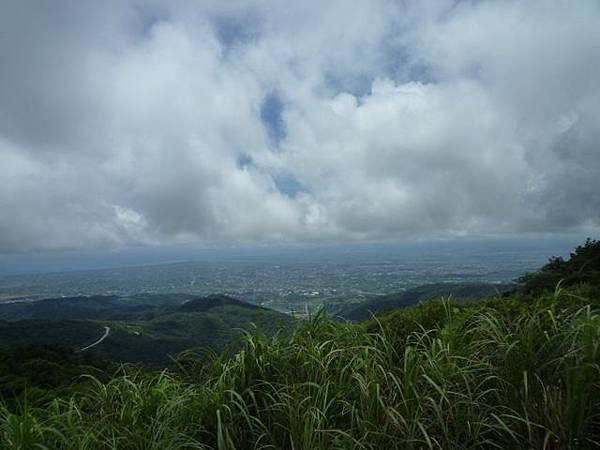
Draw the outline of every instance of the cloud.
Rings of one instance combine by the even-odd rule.
[[[385,0],[366,3],[322,2],[164,2],[133,1],[92,5],[75,2],[41,2],[34,8],[18,1],[4,2],[0,12],[0,54],[3,66],[0,95],[0,252],[119,247],[143,244],[264,242],[502,235],[521,233],[597,232],[600,227],[600,80],[597,76],[600,64],[600,8],[594,1],[479,1],[394,2]]]

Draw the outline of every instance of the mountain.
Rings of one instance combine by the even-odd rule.
[[[521,290],[528,294],[555,290],[559,282],[564,287],[586,284],[593,289],[598,290],[600,285],[600,241],[588,238],[584,244],[577,246],[574,252],[570,253],[570,257],[566,260],[561,257],[554,256],[549,258],[548,263],[536,272],[523,275],[518,281],[522,283]]]
[[[336,316],[343,319],[354,321],[360,321],[368,319],[374,314],[378,314],[390,308],[402,308],[415,305],[421,302],[450,296],[455,299],[460,299],[464,300],[486,298],[498,296],[505,292],[510,291],[516,285],[508,284],[468,283],[436,283],[434,284],[428,284],[409,289],[403,292],[374,297],[358,305],[354,304],[340,310],[336,312]]]
[[[191,300],[184,302],[179,308],[180,311],[187,312],[204,312],[216,308],[230,306],[249,309],[251,310],[266,309],[234,298],[226,295],[221,295],[217,294]]]
[[[179,295],[145,295],[142,294],[130,297],[107,296],[99,295],[52,298],[34,301],[24,301],[0,304],[0,320],[6,320],[11,321],[25,319],[56,320],[114,320],[145,319],[161,310],[161,308],[177,306],[193,298],[192,296],[183,294]]]
[[[162,301],[156,297],[130,299],[111,296],[101,296],[62,298],[0,305],[0,343],[0,350],[5,350],[17,345],[49,345],[67,349],[76,352],[89,346],[84,352],[92,352],[103,358],[116,362],[140,363],[152,367],[165,367],[172,363],[171,356],[193,347],[205,347],[220,349],[238,342],[244,330],[251,330],[255,325],[268,334],[290,326],[294,320],[287,315],[222,295],[194,298],[183,296],[170,296]]]
[[[356,315],[391,307],[376,319],[361,323],[332,321],[323,311],[295,324],[291,331],[268,336],[291,318],[223,295],[195,298],[80,298],[4,309],[5,316],[35,315],[59,305],[62,317],[81,316],[84,309],[107,315],[114,308],[129,320],[17,320],[0,322],[0,346],[10,344],[0,355],[0,439],[2,448],[120,448],[153,449],[207,448],[216,449],[326,449],[437,448],[452,449],[511,448],[593,449],[600,443],[600,308],[595,247],[588,242],[567,261],[552,261],[518,287],[480,284],[435,284],[372,299],[366,304],[348,310]],[[202,351],[187,351],[169,371],[106,364],[95,355],[107,354],[115,361],[137,361],[153,367],[165,367],[169,355],[200,342],[213,348],[233,342],[233,350],[209,355]],[[483,301],[429,301],[410,308],[392,308],[451,294],[454,298],[497,297]],[[266,333],[240,334],[252,319]],[[542,292],[526,291],[532,279]],[[558,273],[565,288],[554,285]],[[54,339],[62,348],[45,345]]]
[[[479,302],[430,301],[412,308],[393,309],[381,316],[375,325],[332,321],[322,312],[297,323],[293,330],[272,337],[259,333],[245,336],[234,355],[229,352],[207,359],[205,352],[188,352],[171,371],[156,371],[127,366],[92,377],[79,377],[89,362],[51,349],[14,351],[0,362],[0,438],[2,448],[171,449],[197,448],[250,450],[258,448],[291,449],[354,449],[369,450],[402,448],[485,449],[593,449],[600,440],[600,302],[580,296],[577,286],[530,296],[515,291],[505,297]],[[207,311],[174,311],[146,322],[144,335],[164,329],[173,336],[170,320],[180,326],[179,315],[195,323],[198,317],[237,308],[254,314],[264,313],[263,309],[242,307],[226,298],[206,300]],[[187,305],[202,308],[203,300]],[[178,329],[188,337],[190,330]]]

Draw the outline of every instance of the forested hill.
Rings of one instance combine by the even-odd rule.
[[[438,283],[424,285],[397,293],[374,297],[362,303],[348,306],[336,312],[336,317],[347,320],[358,321],[369,319],[372,315],[381,313],[388,309],[395,308],[402,308],[414,305],[424,301],[448,297],[464,300],[489,298],[499,296],[517,286],[512,284],[468,283]]]
[[[238,347],[225,353],[185,352],[167,371],[125,366],[116,371],[101,371],[94,360],[84,360],[86,352],[67,355],[54,350],[14,352],[1,360],[4,403],[0,401],[0,441],[5,448],[170,449],[252,450],[258,448],[322,450],[437,449],[594,449],[600,446],[600,300],[596,270],[597,242],[590,241],[579,247],[568,260],[557,263],[555,257],[537,273],[526,277],[522,286],[496,298],[465,302],[434,300],[408,308],[389,308],[376,318],[359,323],[334,321],[321,313],[297,322],[287,332],[269,336],[261,330],[238,336]],[[219,333],[202,320],[230,320],[231,316],[275,318],[262,308],[239,304],[237,300],[221,296],[174,305],[157,306],[154,317],[121,325],[120,332],[137,339],[136,331],[157,348],[154,337],[208,330],[211,336]],[[426,295],[448,294],[446,285],[416,291]],[[94,366],[93,378],[75,376],[87,367]],[[130,342],[118,336],[112,343],[126,349]],[[62,376],[73,383],[55,386]],[[25,379],[28,389],[17,391]],[[474,291],[456,292],[457,298]],[[18,395],[10,400],[10,388]]]
[[[557,256],[550,257],[548,263],[536,272],[523,275],[519,280],[522,284],[521,291],[528,293],[538,293],[550,290],[554,290],[560,282],[562,287],[574,286],[584,284],[592,288],[596,288],[600,287],[600,241],[588,238],[584,244],[580,245],[572,252],[567,260]]]
[[[76,351],[96,342],[109,327],[108,336],[88,351],[114,362],[142,363],[149,366],[164,367],[172,364],[171,357],[182,351],[196,347],[207,347],[218,350],[239,341],[243,330],[252,331],[255,326],[268,334],[290,326],[293,320],[287,315],[222,295],[194,298],[186,295],[170,297],[155,296],[139,297],[135,300],[99,296],[49,299],[40,301],[0,305],[0,344],[0,351],[7,351],[15,346],[40,345],[56,346],[69,351]]]

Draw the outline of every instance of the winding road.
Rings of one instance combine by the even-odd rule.
[[[93,343],[85,347],[78,350],[80,352],[82,352],[91,348],[99,344],[105,339],[107,338],[110,333],[110,327],[106,326],[105,327],[105,331],[103,336],[99,339]]]

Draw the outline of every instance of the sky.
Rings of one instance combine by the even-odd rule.
[[[0,9],[0,254],[188,245],[213,246],[530,236],[599,235],[600,218],[600,4],[597,0],[345,1],[204,0],[147,1],[3,0]]]

